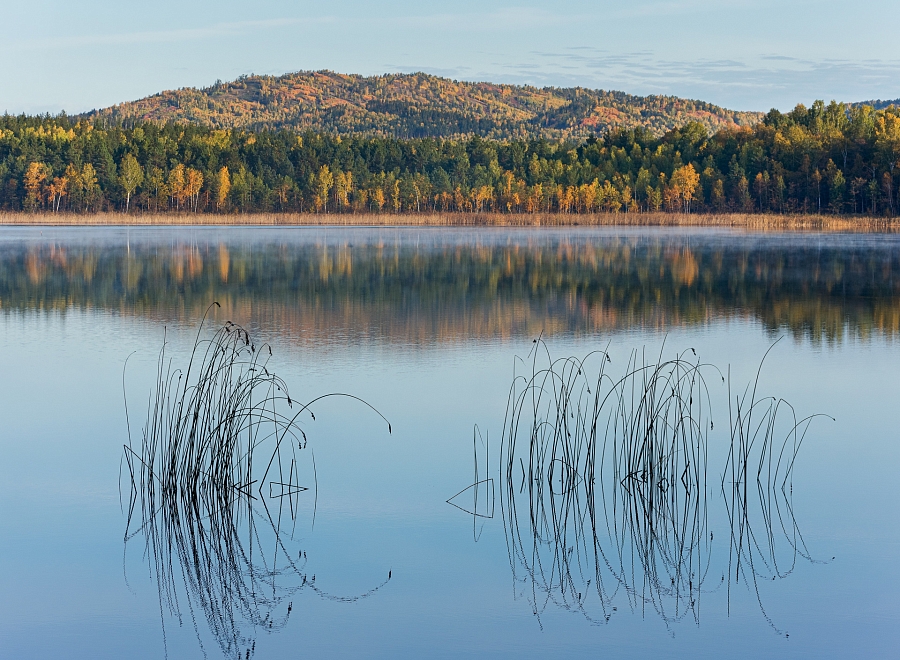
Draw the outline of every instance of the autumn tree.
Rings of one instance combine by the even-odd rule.
[[[144,172],[137,160],[130,152],[122,160],[119,167],[119,181],[126,193],[126,214],[129,210],[131,196],[144,180]]]
[[[875,144],[880,153],[885,163],[892,171],[900,158],[900,117],[892,113],[882,113],[875,119]]]
[[[85,205],[87,209],[95,207],[99,200],[101,190],[99,185],[96,171],[94,167],[91,163],[85,163],[82,168],[80,175],[80,181],[82,193]]]
[[[663,196],[660,188],[651,186],[646,189],[646,193],[648,208],[649,211],[654,212],[659,212],[663,203]]]
[[[76,210],[76,205],[81,204],[83,192],[83,187],[81,179],[81,171],[70,162],[65,169],[64,177],[67,181],[67,191],[69,199],[69,209]]]
[[[388,177],[387,190],[389,199],[393,213],[399,213],[402,208],[402,200],[400,188],[400,181],[391,175]]]
[[[229,193],[231,189],[231,180],[227,166],[220,167],[220,169],[216,177],[216,202],[218,211],[222,211],[226,206]]]
[[[31,162],[27,168],[24,177],[24,184],[26,192],[25,206],[34,212],[38,206],[42,204],[44,197],[44,183],[47,179],[50,173],[49,167],[44,162]]]
[[[334,191],[337,210],[344,210],[349,204],[349,195],[353,188],[353,176],[351,171],[344,172],[338,171],[334,177]]]
[[[49,185],[48,188],[50,196],[51,205],[54,212],[59,212],[60,207],[62,200],[68,193],[69,178],[65,175],[60,177],[55,177]]]
[[[369,196],[376,211],[380,213],[383,209],[386,202],[383,188],[377,186],[371,190]]]
[[[415,173],[410,180],[410,187],[415,199],[415,206],[418,213],[421,209],[421,204],[424,202],[426,206],[432,190],[432,185],[428,177],[421,173]]]
[[[327,165],[322,165],[314,179],[314,187],[316,195],[315,204],[317,209],[321,208],[326,214],[328,209],[328,197],[334,183],[334,177],[331,171]]]
[[[195,212],[198,210],[199,198],[203,182],[203,175],[199,170],[192,168],[186,168],[184,193],[189,202],[191,210]]]
[[[180,209],[186,198],[185,166],[181,163],[179,163],[169,171],[166,183],[169,195],[174,203],[176,210]]]
[[[675,169],[670,179],[669,184],[675,194],[682,202],[682,208],[684,213],[690,213],[691,202],[701,179],[691,163]]]
[[[757,196],[760,211],[763,212],[767,209],[769,196],[770,176],[768,172],[759,172],[754,179],[754,190]]]
[[[599,188],[597,192],[597,205],[605,211],[616,213],[621,209],[622,205],[621,197],[619,191],[615,188],[611,182],[607,180]]]

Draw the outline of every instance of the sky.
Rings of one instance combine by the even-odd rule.
[[[738,110],[788,109],[817,99],[851,101],[900,98],[900,49],[897,38],[900,4],[897,0],[639,0],[512,1],[485,0],[454,2],[427,0],[256,0],[252,2],[229,0],[32,0],[28,2],[0,1],[0,113],[80,112],[139,98],[167,89],[208,85],[250,73],[277,75],[293,71],[327,69],[344,73],[374,74],[422,71],[461,80],[612,89],[637,94],[667,94],[700,99]]]

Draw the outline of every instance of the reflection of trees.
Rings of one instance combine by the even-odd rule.
[[[412,246],[379,243],[300,245],[153,244],[118,248],[68,247],[6,248],[0,263],[0,300],[4,309],[86,307],[126,310],[148,315],[197,314],[214,298],[227,307],[275,317],[293,330],[340,326],[404,339],[449,340],[468,336],[497,337],[596,331],[638,326],[662,328],[702,323],[720,317],[745,317],[816,340],[839,338],[846,332],[862,336],[900,332],[900,256],[890,249],[825,247],[800,242],[788,247],[736,242],[735,246],[692,244],[686,239],[655,240],[633,237],[513,244]]]

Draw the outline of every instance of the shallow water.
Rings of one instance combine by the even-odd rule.
[[[755,234],[697,230],[191,229],[4,229],[0,230],[0,453],[0,657],[181,658],[330,656],[373,657],[541,656],[546,657],[891,657],[899,646],[900,524],[896,491],[900,306],[900,238],[879,235]],[[285,380],[296,402],[339,391],[362,397],[390,421],[391,427],[358,401],[332,398],[320,402],[302,423],[316,468],[305,458],[298,482],[315,487],[283,499],[264,487],[236,528],[254,557],[229,572],[230,558],[191,551],[171,556],[172,582],[160,589],[158,565],[139,522],[127,528],[130,486],[122,447],[130,441],[123,392],[123,369],[132,443],[139,443],[163,337],[174,365],[186,364],[201,320],[214,300],[204,337],[228,319],[247,327],[256,345],[271,344],[269,367]],[[575,466],[571,489],[544,471],[509,470],[504,421],[514,374],[530,374],[537,336],[554,358],[608,351],[607,373],[621,377],[634,349],[645,361],[700,356],[708,389],[708,455],[696,487],[677,512],[649,512],[641,499],[602,473],[593,483]],[[759,373],[758,397],[783,397],[801,418],[820,413],[809,425],[785,489],[753,486],[745,508],[734,509],[733,487],[725,478],[730,440],[729,416],[771,347]],[[198,555],[216,578],[192,588]],[[479,480],[477,504],[468,490],[451,506],[445,500]],[[541,496],[528,495],[534,478],[546,480]],[[277,539],[267,515],[280,510]],[[584,369],[593,374],[605,361],[593,359]]]

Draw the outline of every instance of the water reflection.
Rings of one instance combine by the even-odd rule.
[[[510,391],[500,452],[500,505],[516,594],[529,602],[538,623],[549,606],[579,613],[594,625],[610,622],[622,600],[631,611],[656,614],[669,626],[687,618],[699,624],[701,595],[725,588],[729,611],[733,587],[741,583],[753,593],[763,616],[777,634],[786,635],[767,614],[760,591],[760,582],[788,577],[800,560],[815,562],[805,545],[792,509],[793,465],[814,416],[799,419],[787,401],[758,395],[756,381],[732,400],[730,379],[689,349],[668,360],[634,351],[617,377],[606,351],[597,351],[584,358],[552,359],[544,340],[536,340],[522,372],[515,377]],[[715,427],[709,381],[728,383],[728,456],[723,470],[710,460],[710,435]],[[712,505],[722,505],[729,525],[728,554],[716,542],[710,519]],[[479,462],[479,446],[476,442],[476,467]]]
[[[139,538],[145,543],[145,554],[157,584],[165,643],[166,612],[182,626],[189,618],[202,648],[205,634],[199,627],[201,616],[225,657],[250,659],[256,649],[256,633],[278,631],[287,624],[293,610],[293,598],[302,591],[311,591],[326,599],[352,602],[376,593],[388,580],[364,593],[348,597],[335,595],[316,584],[316,577],[308,571],[308,556],[298,541],[297,524],[304,528],[314,522],[317,493],[315,459],[303,424],[315,418],[310,406],[291,399],[286,383],[271,371],[271,347],[257,346],[245,329],[229,321],[210,336],[201,328],[190,359],[183,370],[172,365],[164,346],[159,357],[157,377],[139,442],[126,444],[123,458],[127,506],[126,545]]]
[[[489,437],[487,443],[476,425],[473,436],[474,474],[474,482],[445,501],[451,505],[472,516],[473,520],[473,538],[477,543],[483,530],[485,520],[494,519],[496,495],[494,478],[489,476],[481,477],[490,473]],[[480,461],[483,454],[484,465]]]
[[[164,319],[200,316],[210,300],[217,300],[233,315],[250,312],[265,325],[278,325],[291,335],[321,335],[340,327],[352,335],[408,342],[580,333],[641,327],[662,329],[731,317],[748,318],[819,341],[845,336],[893,335],[900,331],[900,256],[892,238],[790,237],[769,238],[716,233],[490,232],[482,233],[391,231],[297,232],[273,233],[149,232],[97,245],[90,241],[5,240],[0,261],[0,303],[4,309],[64,309],[71,306],[128,311]]]
[[[793,572],[800,560],[812,563],[824,563],[813,558],[804,540],[793,511],[793,471],[800,448],[814,419],[826,415],[814,415],[799,419],[793,406],[782,399],[757,396],[758,376],[740,397],[732,395],[729,377],[729,399],[730,443],[725,467],[722,471],[721,492],[729,529],[728,579],[729,603],[732,586],[741,583],[753,592],[762,615],[775,631],[786,636],[767,613],[760,592],[760,582],[785,578]]]

